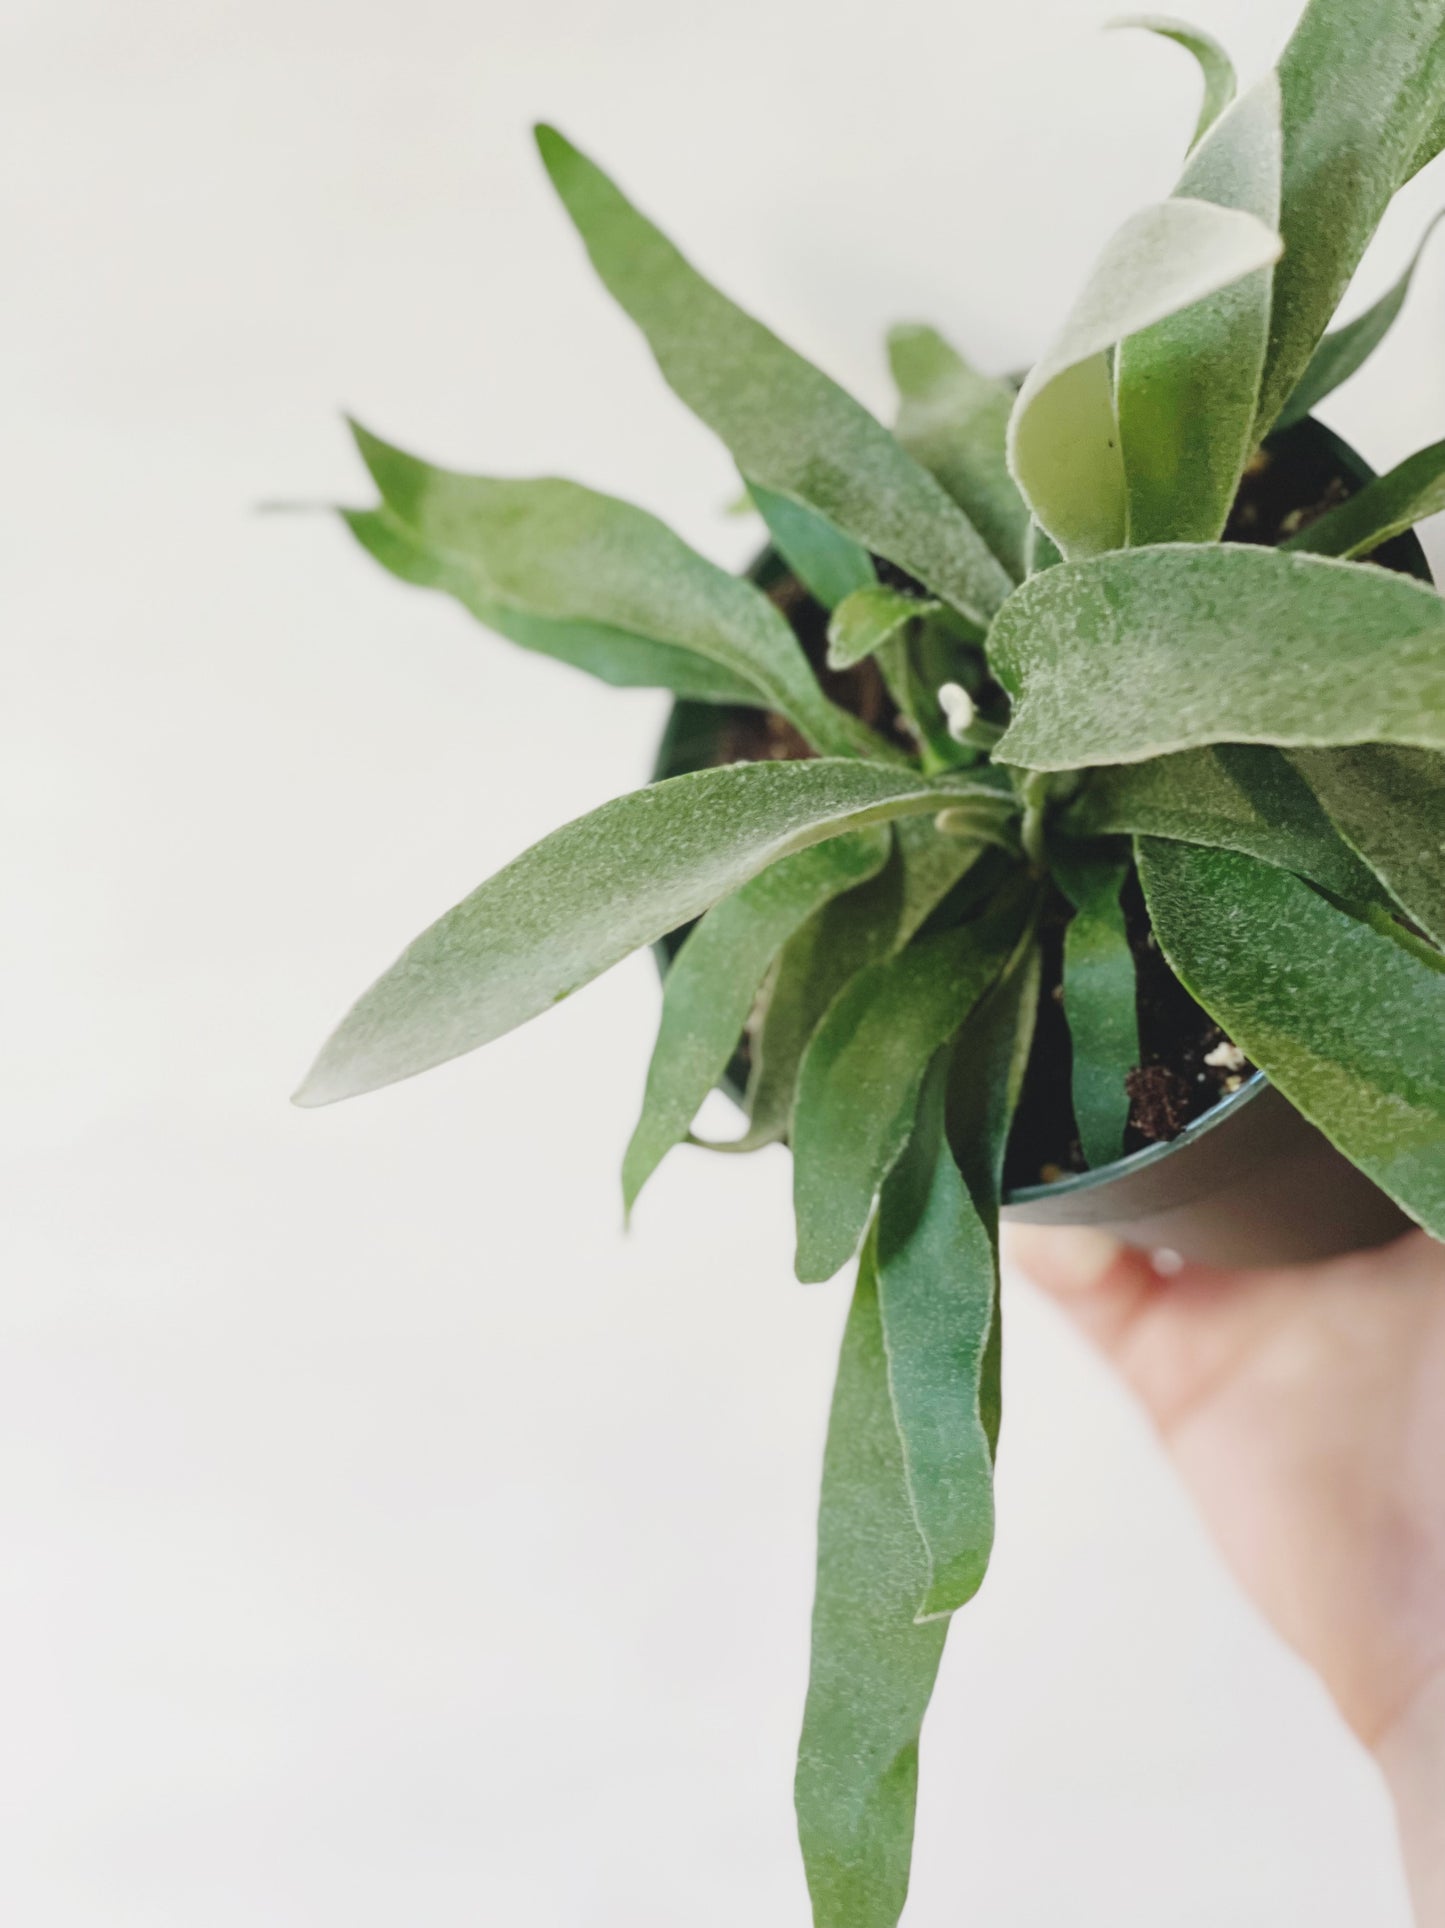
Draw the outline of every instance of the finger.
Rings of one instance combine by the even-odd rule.
[[[1183,1422],[1226,1385],[1237,1368],[1317,1289],[1324,1267],[1239,1272],[1179,1263],[1176,1254],[1148,1254],[1127,1248],[1089,1228],[1016,1228],[1009,1243],[1010,1256],[1063,1308],[1083,1333],[1103,1352],[1143,1403],[1165,1437],[1173,1437]]]
[[[1160,1289],[1160,1276],[1145,1256],[1100,1231],[1085,1227],[1056,1228],[1007,1226],[1004,1235],[1005,1256],[1060,1305],[1083,1332],[1110,1357],[1117,1357],[1136,1321]]]

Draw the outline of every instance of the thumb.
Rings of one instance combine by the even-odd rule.
[[[1008,1258],[1064,1310],[1079,1330],[1110,1360],[1166,1436],[1225,1378],[1300,1289],[1287,1275],[1275,1272],[1239,1273],[1180,1263],[1174,1253],[1147,1254],[1125,1246],[1092,1228],[1010,1227],[1005,1248]]]
[[[1089,1227],[1048,1228],[1035,1226],[1007,1226],[1004,1231],[1004,1256],[1061,1306],[1085,1335],[1107,1355],[1117,1358],[1132,1327],[1156,1295],[1162,1283],[1161,1274],[1144,1254],[1127,1247],[1108,1235]]]

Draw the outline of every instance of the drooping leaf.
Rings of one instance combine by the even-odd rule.
[[[1225,49],[1209,33],[1166,15],[1134,14],[1117,18],[1105,24],[1112,29],[1143,29],[1175,42],[1192,54],[1200,67],[1204,83],[1204,95],[1198,120],[1190,143],[1191,149],[1197,146],[1234,99],[1237,85],[1234,67]]]
[[[636,950],[695,917],[778,859],[835,835],[907,813],[936,810],[981,788],[965,774],[929,780],[906,769],[856,761],[820,760],[735,765],[672,778],[606,804],[546,837],[481,886],[420,936],[358,1002],[329,1040],[296,1098],[305,1105],[328,1103],[408,1077],[484,1044],[534,1017]]]
[[[1223,743],[1155,758],[1140,763],[1102,768],[1090,776],[1077,800],[1063,813],[1063,828],[1071,835],[1145,834],[1227,849],[1252,856],[1304,876],[1346,902],[1363,906],[1379,899],[1370,874],[1337,832],[1315,794],[1283,753],[1268,746]]]
[[[1072,1047],[1072,1093],[1081,1146],[1088,1165],[1097,1170],[1121,1158],[1130,1105],[1125,1079],[1140,1061],[1136,976],[1120,894],[1129,869],[1126,862],[1060,845],[1052,857],[1053,876],[1076,909],[1065,933],[1063,999]]]
[[[982,627],[1009,591],[1010,580],[967,518],[942,488],[860,404],[706,282],[590,161],[550,127],[536,133],[544,164],[605,285],[645,334],[665,378],[683,400],[726,443],[748,483],[798,500],[871,552],[888,558]]]
[[[694,1115],[722,1076],[736,1047],[769,966],[787,941],[824,903],[875,875],[888,857],[891,841],[886,827],[879,826],[848,836],[832,838],[768,868],[710,910],[687,937],[666,975],[659,1035],[649,1069],[642,1113],[623,1160],[624,1205],[629,1213],[644,1184],[668,1152],[685,1138]]]
[[[900,818],[894,826],[895,857],[878,877],[824,906],[784,948],[753,1049],[753,1070],[747,1095],[749,1129],[742,1139],[713,1149],[752,1151],[789,1135],[799,1072],[809,1042],[833,1000],[857,973],[906,944],[984,853],[984,844],[938,833],[926,816]]]
[[[1282,545],[1290,550],[1348,558],[1370,554],[1387,541],[1433,515],[1445,511],[1445,440],[1422,449],[1307,525]]]
[[[994,1308],[980,1376],[980,1412],[992,1453],[997,1454],[1002,1415],[1002,1316],[998,1271],[999,1216],[1006,1148],[1032,1046],[1042,978],[1040,947],[1030,934],[1000,978],[965,1021],[954,1048],[947,1121],[948,1135],[962,1175],[994,1249]]]
[[[909,1502],[902,1452],[888,1387],[872,1241],[863,1254],[842,1347],[824,1457],[809,1684],[794,1788],[800,1838],[816,1928],[895,1928],[907,1895],[915,1815],[919,1734],[941,1658],[948,1622],[915,1623],[914,1613],[928,1580],[927,1560]]]
[[[937,612],[941,604],[911,596],[888,586],[875,582],[855,590],[836,606],[828,631],[829,640],[828,661],[831,668],[844,670],[876,652],[910,622]]]
[[[1281,227],[1286,251],[1275,275],[1271,344],[1262,391],[1256,438],[1262,439],[1298,385],[1393,194],[1445,141],[1445,0],[1310,0],[1278,67],[1284,104],[1285,166]]]
[[[901,398],[895,432],[902,445],[933,474],[964,511],[1015,582],[1025,575],[1025,545],[1030,522],[1029,510],[1008,470],[1006,448],[1008,424],[1015,393],[1010,384],[980,375],[933,328],[913,324],[895,327],[887,338],[891,370]]]
[[[1279,237],[1251,214],[1191,199],[1177,198],[1139,211],[1120,228],[1101,255],[1057,340],[1034,365],[1018,396],[1009,429],[1009,467],[1038,520],[1065,556],[1084,557],[1123,546],[1127,532],[1127,492],[1109,356],[1116,344],[1271,264],[1279,257]]]
[[[809,1044],[800,1073],[792,1129],[795,1210],[798,1224],[797,1275],[804,1283],[829,1279],[855,1254],[881,1184],[903,1149],[912,1127],[919,1088],[928,1064],[1001,972],[1017,942],[1024,912],[1009,892],[984,917],[937,936],[923,939],[855,976],[831,1006]]]
[[[797,1781],[799,1823],[817,1928],[893,1928],[906,1897],[916,1791],[918,1734],[933,1686],[947,1625],[944,1619],[914,1622],[930,1574],[911,1505],[880,1323],[876,1251],[872,1239],[865,1245],[830,1421],[819,1531],[819,1578],[814,1617],[812,1667]],[[1000,1416],[1001,1329],[997,1297],[997,1213],[1005,1144],[1029,1051],[1040,978],[1037,947],[1022,945],[958,1034],[948,1098],[948,1126],[978,1219],[992,1247],[992,1314],[978,1375],[977,1410],[990,1456],[997,1451]],[[963,1322],[948,1322],[955,1340]],[[964,1461],[945,1454],[959,1472]]]
[[[949,1062],[942,1052],[925,1076],[909,1143],[881,1188],[876,1239],[877,1288],[891,1399],[902,1449],[908,1493],[928,1560],[928,1580],[915,1609],[920,1620],[946,1616],[972,1598],[984,1579],[993,1542],[993,1455],[980,1407],[982,1374],[994,1309],[994,1249],[949,1146],[944,1128]]]
[[[799,1068],[809,1042],[830,1003],[856,972],[892,951],[903,892],[903,865],[896,849],[888,865],[876,878],[823,906],[784,947],[770,985],[766,1006],[752,1041],[750,1078],[746,1095],[748,1129],[739,1140],[711,1144],[716,1150],[750,1152],[789,1136]]]
[[[1168,962],[1192,994],[1300,1111],[1427,1230],[1445,1238],[1445,976],[1366,924],[1343,913],[1297,878],[1244,856],[1144,838],[1138,845],[1140,871],[1155,933]]]
[[[1292,758],[1339,830],[1412,920],[1445,948],[1445,758],[1424,751],[1369,744],[1358,748],[1293,753]]]
[[[1312,747],[1382,741],[1445,748],[1445,601],[1426,585],[1375,567],[1258,547],[1222,545],[1164,545],[1063,565],[1025,582],[1000,613],[990,637],[990,663],[1016,700],[1011,724],[995,758],[1041,771],[1136,761],[1217,741]]]
[[[1442,217],[1438,214],[1430,223],[1403,273],[1387,293],[1353,321],[1324,336],[1279,416],[1276,427],[1282,431],[1313,413],[1318,404],[1356,372],[1385,338],[1400,313],[1426,245]]]
[[[948,1135],[961,1172],[990,1237],[997,1242],[1006,1150],[1032,1047],[1042,980],[1042,951],[1031,927],[999,978],[969,1014],[955,1041],[948,1108]]]
[[[617,688],[660,687],[697,702],[762,707],[769,702],[755,686],[710,657],[598,623],[556,620],[486,600],[469,568],[458,565],[421,543],[385,508],[368,511],[343,511],[341,516],[362,547],[391,574],[410,584],[449,593],[486,626],[520,646],[578,668]]]
[[[755,482],[749,485],[748,494],[767,524],[774,545],[799,581],[824,608],[833,609],[856,591],[876,582],[876,571],[868,551],[813,510],[789,496],[779,494]]]
[[[1135,547],[1166,540],[1214,542],[1224,530],[1253,441],[1269,329],[1273,268],[1264,266],[1121,343],[1116,366],[1116,393],[1128,498],[1127,539]],[[1279,86],[1272,73],[1224,114],[1188,160],[1176,194],[1246,212],[1273,231],[1278,225],[1282,160]]]
[[[418,461],[356,427],[357,444],[383,499],[383,510],[348,518],[355,534],[394,574],[452,593],[483,621],[521,643],[589,668],[609,681],[661,681],[690,695],[767,704],[789,718],[818,750],[841,755],[870,746],[855,720],[825,699],[786,620],[759,589],[704,560],[649,513],[562,479],[500,480],[456,474]]]

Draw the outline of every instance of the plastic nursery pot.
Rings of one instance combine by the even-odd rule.
[[[1405,1214],[1296,1110],[1263,1073],[1258,1072],[1167,1143],[1155,1144],[1099,1169],[1006,1193],[1003,1219],[1040,1225],[1097,1227],[1136,1248],[1174,1253],[1182,1260],[1231,1267],[1305,1262],[1381,1245],[1412,1228]],[[1267,444],[1283,486],[1295,491],[1286,508],[1314,503],[1336,477],[1360,486],[1375,474],[1349,445],[1311,418]],[[654,780],[714,763],[734,711],[680,700],[674,706],[656,761]],[[1412,533],[1385,544],[1372,559],[1424,580],[1432,580],[1423,550]],[[785,572],[775,555],[766,551],[748,573],[766,586]],[[736,1059],[723,1082],[730,1096],[741,1099],[747,1065]],[[680,930],[655,947],[663,970],[686,934]]]

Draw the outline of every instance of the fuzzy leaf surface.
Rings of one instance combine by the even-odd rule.
[[[1012,956],[1001,976],[972,1010],[958,1034],[954,1050],[948,1107],[948,1135],[961,1171],[990,1237],[997,1243],[1006,1150],[1033,1042],[1042,976],[1042,952],[1031,930]]]
[[[799,1828],[818,1928],[894,1928],[906,1896],[915,1812],[918,1740],[946,1635],[947,1619],[914,1620],[930,1582],[929,1558],[918,1530],[882,1328],[876,1238],[865,1245],[837,1379],[824,1468],[810,1680],[796,1786]],[[997,1203],[1006,1137],[1027,1059],[1039,984],[1038,951],[1027,945],[962,1027],[950,1082],[948,1112],[978,1223],[990,1248],[986,1272],[992,1309],[973,1403],[972,1322],[987,1315],[982,1295],[963,1295],[936,1308],[940,1339],[963,1360],[963,1416],[936,1413],[941,1464],[952,1478],[934,1497],[954,1496],[953,1518],[984,1530],[982,1489],[989,1476],[969,1420],[975,1409],[989,1459],[997,1450],[1000,1416],[1001,1333],[997,1301]],[[926,1414],[919,1413],[913,1442],[918,1464],[927,1464]],[[919,1352],[918,1394],[932,1390],[933,1361]],[[914,1341],[924,1343],[927,1303],[914,1308]],[[979,1482],[977,1507],[967,1504],[974,1480]],[[977,1260],[976,1232],[963,1233]]]
[[[1370,554],[1382,544],[1445,508],[1445,440],[1419,451],[1313,521],[1281,546],[1293,551],[1328,555],[1347,559]]]
[[[1173,41],[1191,54],[1199,65],[1204,83],[1204,93],[1199,117],[1190,143],[1191,149],[1197,146],[1234,99],[1237,85],[1235,70],[1226,50],[1212,35],[1172,17],[1148,14],[1120,16],[1106,24],[1113,29],[1142,29]]]
[[[841,1352],[824,1457],[809,1681],[794,1789],[799,1833],[816,1928],[895,1928],[907,1896],[916,1804],[919,1735],[942,1655],[948,1622],[915,1623],[915,1609],[928,1583],[928,1561],[912,1512],[888,1382],[872,1240],[863,1253]]]
[[[1120,343],[1116,367],[1116,396],[1127,486],[1128,541],[1135,547],[1169,540],[1211,542],[1222,534],[1251,450],[1269,331],[1273,269],[1266,265]],[[1254,215],[1271,231],[1278,228],[1282,158],[1279,83],[1272,73],[1228,110],[1189,157],[1176,194]]]
[[[1064,938],[1063,1000],[1072,1046],[1072,1092],[1082,1151],[1091,1169],[1099,1169],[1122,1157],[1130,1106],[1125,1080],[1140,1060],[1136,975],[1120,895],[1129,867],[1123,862],[1077,852],[1057,851],[1051,866],[1056,880],[1076,908]]]
[[[998,760],[1044,771],[1139,760],[1222,741],[1313,747],[1380,741],[1445,748],[1445,603],[1431,587],[1371,566],[1257,547],[1222,545],[1162,545],[1060,566],[1023,584],[999,615],[990,639],[991,665],[1015,699],[1014,719],[995,753]]]
[[[1091,776],[1079,798],[1063,814],[1063,828],[1071,835],[1142,834],[1232,850],[1298,873],[1350,904],[1365,905],[1380,900],[1370,873],[1337,831],[1315,793],[1282,752],[1263,745],[1219,744],[1132,764],[1106,767]]]
[[[755,685],[710,657],[599,623],[545,617],[487,598],[471,568],[430,548],[385,508],[367,511],[342,511],[342,518],[361,547],[400,581],[450,594],[483,625],[523,648],[556,659],[617,688],[663,688],[687,699],[717,704],[765,707],[768,701]]]
[[[1039,523],[1066,557],[1086,557],[1123,546],[1127,536],[1128,497],[1109,356],[1116,344],[1274,263],[1281,249],[1277,234],[1251,214],[1198,200],[1177,198],[1139,211],[1120,228],[1101,255],[1057,340],[1034,365],[1017,398],[1009,428],[1009,468]]]
[[[719,1149],[753,1150],[789,1135],[799,1073],[807,1047],[832,1001],[859,971],[902,948],[981,857],[985,845],[938,833],[926,816],[909,816],[895,822],[895,854],[880,875],[826,905],[785,945],[753,1048],[754,1070],[747,1097],[749,1129],[741,1141]]]
[[[878,873],[890,852],[887,827],[878,826],[849,836],[832,838],[770,867],[707,912],[687,938],[665,976],[659,1033],[648,1073],[642,1113],[625,1155],[623,1169],[624,1202],[629,1214],[640,1190],[668,1152],[685,1138],[695,1114],[720,1079],[739,1041],[768,968],[784,945],[824,903]]]
[[[892,1405],[902,1447],[908,1494],[928,1559],[928,1581],[915,1610],[919,1620],[948,1615],[974,1596],[985,1576],[994,1537],[993,1454],[981,1407],[984,1366],[995,1307],[994,1248],[949,1146],[944,1126],[949,1063],[942,1052],[926,1074],[909,1143],[881,1188],[876,1239],[877,1288]]]
[[[1003,969],[1018,938],[1020,918],[1005,899],[985,917],[938,936],[923,939],[855,976],[834,1002],[813,1037],[802,1064],[793,1119],[794,1199],[798,1230],[796,1274],[804,1283],[830,1279],[856,1253],[882,1182],[904,1148],[912,1127],[920,1085],[930,1062]]]
[[[1140,872],[1152,921],[1164,955],[1185,986],[1292,1103],[1408,1213],[1437,1238],[1445,1237],[1445,975],[1280,870],[1231,853],[1142,838],[1138,847]]]
[[[452,593],[482,620],[528,647],[546,649],[614,681],[656,680],[675,663],[685,666],[666,685],[717,700],[738,689],[787,716],[816,748],[835,755],[856,751],[867,742],[855,720],[825,699],[787,622],[760,589],[704,560],[650,513],[579,485],[558,479],[499,480],[462,475],[418,461],[357,427],[356,442],[383,498],[384,511],[349,518],[354,533],[393,573]]]
[[[1417,248],[1399,279],[1378,301],[1351,322],[1325,335],[1279,416],[1276,428],[1288,428],[1313,412],[1317,405],[1357,371],[1387,336],[1403,306],[1426,245],[1441,217],[1437,215],[1427,228]]]
[[[876,582],[855,590],[836,606],[828,630],[828,665],[834,669],[848,668],[874,654],[911,621],[936,613],[942,607],[937,602],[922,600]]]
[[[545,1011],[629,954],[693,918],[777,860],[836,835],[905,814],[944,808],[971,786],[963,776],[929,781],[903,768],[854,761],[820,760],[735,765],[672,778],[611,802],[549,835],[495,875],[423,933],[357,1003],[328,1041],[296,1098],[301,1104],[324,1104],[400,1080],[477,1048]]]
[[[853,398],[709,284],[593,163],[551,128],[540,128],[537,137],[544,164],[606,287],[644,333],[665,378],[682,400],[724,441],[748,482],[805,504],[860,545],[907,570],[975,623],[984,626],[1009,591],[1010,579],[967,518],[935,479]]]
[[[818,603],[830,611],[855,592],[876,583],[876,571],[869,552],[822,517],[794,499],[753,482],[748,485],[748,496],[766,523],[774,545],[793,573]]]
[[[1042,960],[1038,943],[1031,937],[964,1023],[954,1051],[947,1120],[948,1135],[961,1172],[994,1250],[994,1309],[980,1375],[979,1413],[993,1453],[997,1454],[1002,1418],[1002,1315],[998,1261],[999,1214],[1008,1137],[1019,1102],[1034,1035],[1042,977]]]
[[[749,1152],[785,1139],[790,1132],[798,1074],[807,1046],[829,1005],[856,972],[892,952],[903,886],[902,866],[896,850],[882,874],[827,904],[808,921],[781,951],[761,1021],[752,1042],[752,1062],[746,1100],[749,1127],[741,1139],[714,1147],[723,1150]]]
[[[895,432],[902,445],[935,476],[970,519],[1013,580],[1023,579],[1030,512],[1008,470],[1006,444],[1015,391],[1009,384],[981,375],[931,327],[903,324],[889,332],[888,349],[892,374],[901,399]]]
[[[1368,744],[1357,748],[1293,753],[1293,760],[1346,840],[1390,892],[1409,918],[1445,949],[1445,758],[1420,750]]]
[[[1285,164],[1281,225],[1286,251],[1275,275],[1273,320],[1256,436],[1262,439],[1298,386],[1394,193],[1439,147],[1445,136],[1445,0],[1310,0],[1278,67],[1284,104]]]

